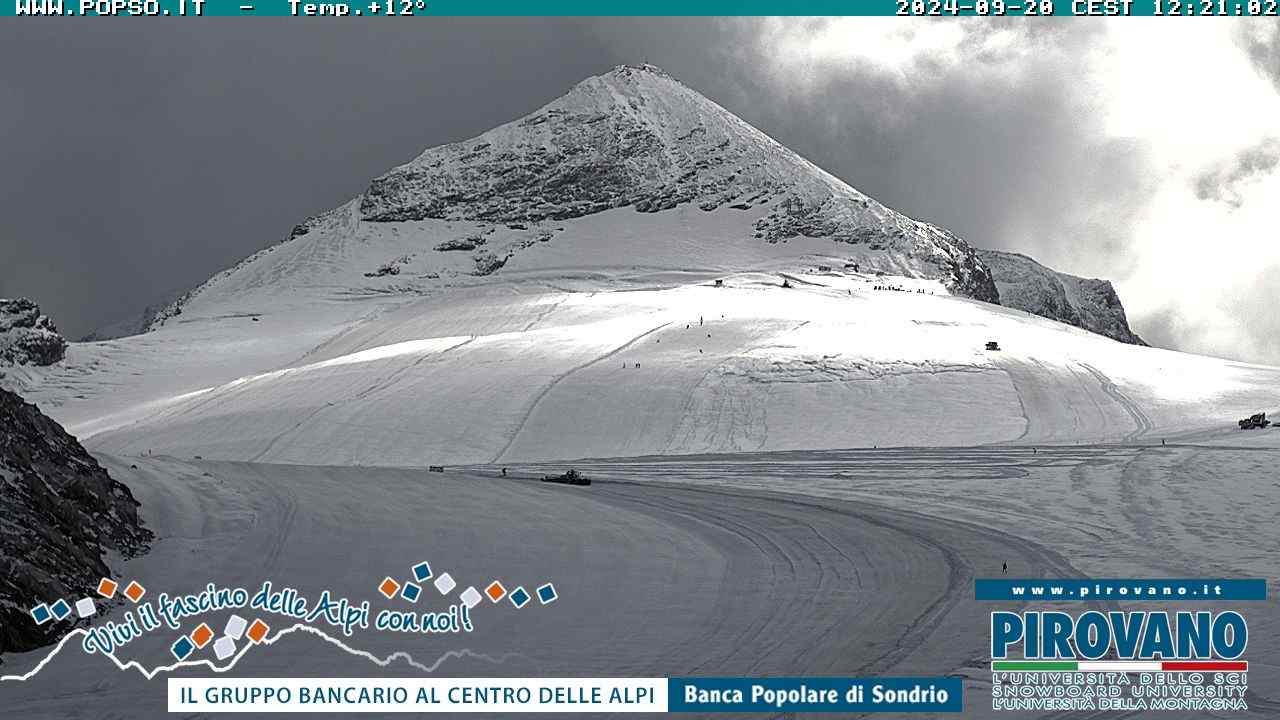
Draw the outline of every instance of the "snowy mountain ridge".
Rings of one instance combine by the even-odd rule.
[[[1140,345],[1146,344],[1129,326],[1125,311],[1112,284],[1107,280],[1083,278],[1053,270],[1022,254],[990,250],[979,250],[979,256],[991,270],[1003,305],[1085,329],[1124,343]]]
[[[768,207],[768,212],[754,221],[752,237],[775,244],[799,236],[828,238],[906,257],[921,274],[941,278],[955,293],[994,302],[998,298],[990,277],[967,244],[946,230],[910,219],[859,192],[656,67],[624,65],[579,83],[567,94],[523,118],[498,127],[468,141],[436,147],[373,181],[359,203],[362,219],[379,222],[433,219],[474,220],[510,223],[568,219],[628,206],[640,212],[660,212],[693,203],[705,212],[728,207],[740,211]]]
[[[653,67],[622,67],[583,83],[537,112],[466,142],[434,148],[372,182],[366,193],[294,227],[287,237],[209,279],[158,315],[149,333],[119,340],[71,345],[67,360],[40,374],[23,392],[98,451],[130,455],[148,452],[261,462],[407,466],[576,458],[867,447],[1131,441],[1213,428],[1274,404],[1277,370],[1135,346],[1061,323],[1108,305],[1047,269],[1040,275],[1056,306],[1034,292],[1013,308],[1001,307],[996,282],[977,251],[946,231],[912,220],[861,194]]]
[[[899,275],[938,279],[955,294],[1014,307],[1127,342],[1134,340],[1115,290],[1034,264],[1036,272],[1006,254],[976,250],[947,230],[910,219],[854,189],[652,65],[624,66],[580,82],[570,92],[528,115],[463,142],[434,147],[371,182],[366,192],[351,202],[298,223],[284,239],[235,264],[157,311],[149,308],[140,320],[143,330],[158,328],[182,315],[187,305],[211,287],[242,288],[240,270],[261,266],[272,252],[296,241],[314,245],[299,252],[350,255],[351,244],[373,245],[391,236],[418,236],[380,258],[362,260],[361,274],[384,281],[351,280],[353,291],[364,293],[420,293],[436,291],[461,275],[487,276],[501,269],[547,265],[529,258],[529,248],[544,247],[576,219],[627,209],[648,215],[687,208],[717,216],[717,234],[729,226],[729,242],[706,238],[702,257],[729,271],[761,269],[735,259],[744,244],[751,261],[760,259],[750,242],[776,247],[770,258],[811,256],[814,263],[831,262]],[[616,243],[592,249],[616,263],[679,263],[660,246],[672,223],[660,224],[642,240],[650,251]],[[276,268],[272,281],[310,282],[289,268]],[[85,340],[109,339],[130,334],[109,329]],[[799,248],[796,240],[826,240],[826,249],[809,243]],[[995,265],[1004,275],[1003,287],[991,277]],[[644,227],[635,217],[617,221]],[[1066,290],[1084,300],[1068,303]],[[583,240],[599,247],[605,242],[593,237]]]

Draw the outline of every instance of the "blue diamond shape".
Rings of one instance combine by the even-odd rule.
[[[522,587],[518,587],[510,594],[510,599],[516,608],[521,608],[530,601],[530,597],[526,590]]]
[[[415,579],[419,582],[424,582],[428,580],[432,577],[432,572],[428,563],[424,561],[414,566],[412,569]]]
[[[544,605],[554,601],[558,597],[554,587],[551,583],[547,583],[537,588],[537,594],[540,601]]]
[[[37,625],[42,625],[50,620],[52,616],[48,607],[44,604],[40,604],[40,605],[33,607],[30,612]]]
[[[183,636],[176,642],[172,645],[171,650],[172,654],[179,660],[183,660],[191,654],[194,649],[194,645],[187,637]]]
[[[402,597],[410,602],[416,602],[421,594],[421,587],[411,582],[406,582],[403,587],[402,593]]]
[[[50,608],[55,618],[61,620],[68,616],[70,614],[71,610],[65,600],[59,598]]]

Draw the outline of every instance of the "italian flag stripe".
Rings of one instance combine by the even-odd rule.
[[[1228,662],[1224,661],[1170,661],[1161,663],[1163,671],[1237,671],[1246,672],[1249,664],[1245,661]]]
[[[1027,671],[1038,672],[1049,671],[1072,672],[1151,672],[1196,671],[1202,672],[1223,671],[1248,672],[1248,665],[1247,661],[1126,661],[1026,660],[1010,660],[1008,661],[992,661],[991,666],[992,671]]]

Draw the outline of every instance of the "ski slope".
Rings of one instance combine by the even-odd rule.
[[[1152,441],[1231,425],[1239,416],[1280,406],[1280,370],[1127,345],[1000,305],[990,271],[962,238],[877,203],[653,66],[623,66],[583,82],[537,111],[461,143],[437,146],[374,180],[361,196],[296,226],[288,237],[218,274],[159,314],[149,333],[114,341],[72,344],[65,361],[51,369],[17,371],[7,380],[96,451],[127,455],[154,453],[258,462],[398,466],[511,462],[566,458],[873,447]]]
[[[370,599],[375,607],[425,611],[445,607],[466,587],[499,578],[510,588],[554,582],[561,597],[549,605],[484,602],[474,609],[474,633],[423,636],[356,629],[350,638],[319,621],[313,624],[377,659],[404,653],[385,667],[354,657],[310,634],[296,634],[250,650],[234,667],[233,677],[392,677],[424,674],[403,657],[451,676],[569,676],[586,668],[616,676],[711,672],[754,674],[900,669],[904,673],[964,663],[968,649],[923,645],[940,620],[935,605],[963,602],[968,562],[937,550],[939,538],[972,547],[989,563],[1007,550],[1003,540],[964,524],[926,522],[909,514],[832,504],[824,508],[762,495],[610,484],[581,489],[471,473],[179,461],[160,457],[132,460],[102,456],[112,473],[135,488],[158,539],[152,552],[120,566],[120,576],[140,580],[153,595],[196,592],[208,583],[255,588],[268,578],[314,599],[324,588],[353,599]],[[21,717],[56,718],[83,712],[90,702],[107,709],[127,704],[135,717],[159,717],[164,711],[163,678],[117,670],[107,658],[83,653],[76,642],[26,682],[0,682],[0,703]],[[373,589],[385,574],[402,578],[421,559],[458,579],[459,587],[446,597],[429,586],[418,604],[379,598]],[[175,662],[167,649],[178,633],[162,629],[121,648],[116,659],[152,668]],[[1014,552],[1033,569],[1068,567],[1063,559],[1032,546],[1015,546]],[[5,656],[4,675],[30,672],[49,652]],[[201,621],[221,629],[229,610],[185,620],[182,633]],[[291,626],[286,617],[262,613],[274,634]],[[884,605],[878,587],[899,589],[895,603]],[[957,612],[947,623],[978,622]],[[177,670],[209,676],[208,667]],[[862,638],[855,652],[848,638]]]
[[[606,676],[721,675],[956,675],[965,679],[966,717],[992,717],[988,657],[990,604],[974,600],[972,578],[996,576],[1005,562],[1012,577],[1277,577],[1277,539],[1256,531],[1277,513],[1273,473],[1277,434],[1207,433],[1167,447],[1080,446],[1049,448],[896,449],[643,458],[589,462],[580,466],[596,480],[583,489],[529,480],[560,465],[511,466],[506,479],[494,468],[458,469],[440,474],[411,469],[328,467],[100,456],[112,474],[135,490],[144,520],[158,535],[151,553],[112,566],[118,578],[138,579],[154,594],[196,592],[207,584],[255,587],[268,578],[313,598],[324,588],[351,598],[373,597],[375,609],[415,607],[375,596],[374,584],[424,558],[462,583],[447,599],[429,587],[417,610],[440,609],[465,586],[497,577],[510,585],[554,581],[559,600],[518,610],[485,602],[474,611],[475,631],[465,635],[405,635],[367,630],[333,636],[294,631],[286,617],[268,614],[270,644],[250,647],[234,662],[213,663],[235,677],[571,676],[589,669]],[[51,658],[49,649],[5,656],[0,676],[28,676],[27,681],[0,681],[0,704],[24,719],[113,714],[126,705],[132,718],[165,715],[164,677],[215,673],[206,665],[146,676],[80,650],[77,640]],[[1280,704],[1270,691],[1280,676],[1277,602],[1214,605],[1246,611],[1251,628],[1249,717],[1274,717]],[[167,648],[180,632],[160,630],[122,648],[115,659],[151,670],[175,663]],[[182,634],[201,621],[221,629],[229,610],[184,620]],[[1127,611],[1144,605],[1100,600],[1088,609]],[[1170,510],[1196,508],[1167,523]],[[119,609],[95,622],[121,618]]]
[[[279,635],[235,664],[235,675],[360,677],[438,671],[461,676],[652,675],[957,675],[965,677],[968,717],[989,717],[988,607],[973,600],[972,579],[1001,572],[1028,577],[1277,577],[1275,540],[1259,532],[1277,513],[1273,467],[1280,431],[1236,431],[1237,417],[1280,408],[1280,370],[1132,345],[974,298],[985,271],[961,239],[886,209],[714,108],[653,74],[621,69],[671,110],[650,111],[615,84],[588,83],[589,97],[552,105],[476,140],[431,151],[375,181],[369,193],[301,225],[289,237],[210,279],[163,313],[151,333],[71,346],[61,364],[13,371],[5,378],[83,442],[134,492],[156,540],[151,553],[111,567],[160,593],[274,579],[313,594],[323,588],[370,597],[377,581],[427,556],[468,585],[496,577],[528,585],[554,579],[562,597],[550,606],[486,614],[467,638],[358,633],[345,649],[307,632]],[[25,718],[164,713],[158,683],[79,651],[56,654],[31,680],[0,684],[0,706]],[[1275,686],[1280,616],[1274,600],[1250,609],[1255,688]],[[140,640],[118,659],[154,668],[171,663],[169,632]],[[528,481],[578,458],[596,483],[581,489]],[[5,673],[29,673],[49,656],[44,652],[5,657]],[[653,144],[621,152],[614,120]],[[549,209],[541,170],[567,180]],[[1255,717],[1280,713],[1280,699],[1254,695]],[[439,201],[462,178],[454,205]],[[631,108],[610,120],[615,98]]]
[[[446,251],[428,258],[436,264],[385,277],[365,277],[363,269],[458,230],[449,222],[363,223],[350,214],[252,259],[206,284],[163,327],[138,337],[72,346],[67,360],[23,391],[94,450],[131,456],[148,452],[259,462],[397,466],[510,462],[564,458],[898,446],[960,446],[1005,443],[1149,442],[1231,424],[1242,415],[1280,405],[1280,370],[1125,344],[1022,312],[948,294],[940,282],[898,266],[873,271],[854,247],[811,238],[778,245],[741,240],[739,211],[680,209],[653,216],[618,210],[578,219],[490,276],[473,276],[447,264],[470,262]],[[984,350],[987,340],[999,341],[1001,351]]]

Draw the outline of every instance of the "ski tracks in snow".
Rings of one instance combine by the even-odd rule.
[[[1146,435],[1155,426],[1139,405],[1122,392],[1116,384],[1106,375],[1089,364],[1079,363],[1084,368],[1098,380],[1104,393],[1118,404],[1134,422],[1136,428],[1124,437],[1125,442],[1134,441]]]
[[[591,366],[615,356],[631,347],[648,336],[672,324],[672,320],[651,328],[637,335],[626,342],[607,352],[594,358],[575,366],[553,378],[534,398],[531,402],[505,444],[493,458],[492,463],[499,463],[519,438],[529,420],[543,399],[558,385],[572,375]]]

